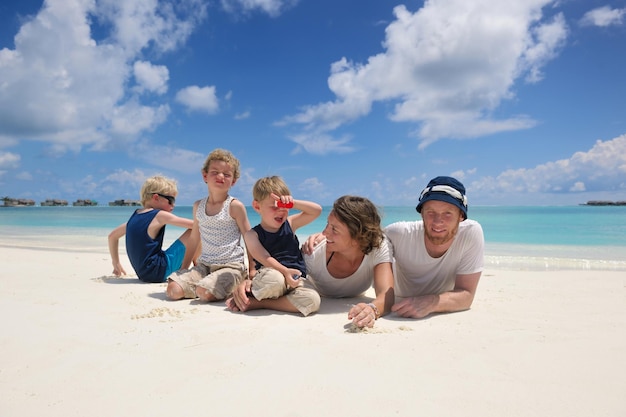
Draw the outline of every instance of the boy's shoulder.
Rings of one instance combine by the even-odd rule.
[[[143,206],[142,208],[138,209],[133,212],[135,214],[142,214],[150,212],[154,210],[160,210],[149,206]]]

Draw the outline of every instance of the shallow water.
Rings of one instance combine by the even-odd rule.
[[[626,207],[555,206],[551,207],[470,207],[469,217],[480,222],[484,230],[486,243],[485,266],[502,269],[531,270],[561,269],[626,270]],[[108,256],[107,236],[111,229],[126,221],[135,207],[100,207],[25,207],[0,209],[0,246],[36,248],[50,250],[88,251],[102,253]],[[384,225],[403,220],[415,220],[419,218],[413,207],[381,207]],[[296,232],[302,242],[311,233],[320,231],[324,228],[330,207],[325,207],[319,219]],[[166,244],[171,243],[184,230],[169,226],[166,230]],[[191,206],[176,207],[175,214],[192,218]],[[249,207],[249,217],[252,225],[258,224],[258,215]]]

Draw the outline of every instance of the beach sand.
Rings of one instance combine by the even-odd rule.
[[[417,320],[401,319],[392,315],[380,319],[372,331],[354,332],[347,320],[347,309],[354,299],[323,300],[320,313],[307,317],[264,311],[231,314],[222,303],[204,304],[189,300],[170,302],[164,296],[165,284],[142,284],[135,278],[114,279],[108,254],[0,247],[2,331],[0,335],[0,416],[176,416],[199,415],[228,416],[524,416],[626,416],[626,273],[618,271],[484,271],[473,307],[469,311]]]

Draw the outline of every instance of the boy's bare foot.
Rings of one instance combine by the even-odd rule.
[[[234,297],[231,297],[226,300],[226,308],[232,312],[239,312],[241,311],[235,302]]]

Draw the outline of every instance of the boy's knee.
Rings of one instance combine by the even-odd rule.
[[[315,312],[319,311],[321,304],[321,298],[317,292],[313,291],[309,291],[306,295],[306,299],[302,300],[302,304],[300,308],[301,313],[305,316]]]
[[[300,287],[293,292],[288,294],[287,296],[292,305],[298,309],[303,316],[307,316],[318,311],[321,305],[321,297],[315,290],[307,288]]]
[[[251,287],[251,291],[253,295],[257,300],[270,299],[275,299],[280,297],[285,294],[285,288],[284,283],[274,282],[265,282],[261,284],[255,284],[254,281]]]
[[[311,297],[311,308],[310,312],[316,312],[320,309],[321,303],[321,298],[319,294],[315,292]]]
[[[169,280],[166,291],[166,294],[169,300],[179,300],[183,298],[184,298],[184,293],[183,289],[177,282],[170,280]]]

